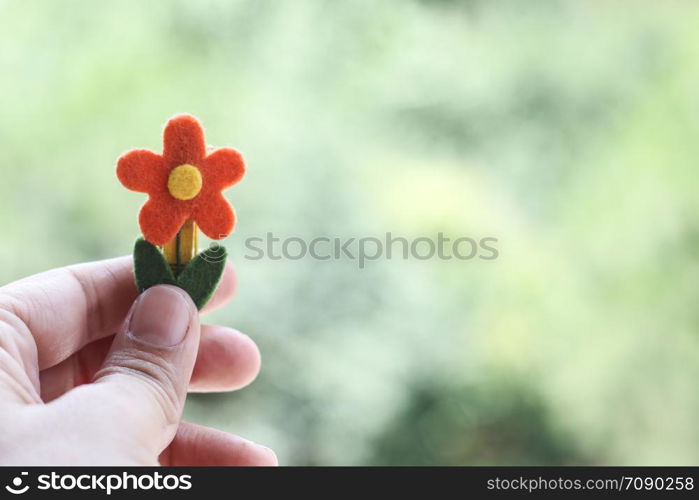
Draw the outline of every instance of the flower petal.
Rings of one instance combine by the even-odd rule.
[[[206,153],[206,146],[204,136],[204,132],[200,124],[196,118],[190,115],[177,115],[170,119],[165,126],[163,156],[165,160],[166,166],[170,169],[183,164],[196,164],[202,160]]]
[[[245,174],[245,165],[242,155],[237,151],[231,148],[220,148],[208,155],[205,159],[201,166],[202,173],[205,181],[211,188],[218,190],[223,190],[239,182]]]
[[[139,214],[139,224],[144,238],[152,244],[162,246],[176,237],[177,233],[189,216],[189,206],[173,199],[169,200],[164,197],[151,197],[142,207]]]
[[[140,149],[136,149],[125,153],[118,159],[116,173],[121,183],[128,189],[139,192],[149,192],[156,189],[159,184],[166,182],[167,176],[162,156],[148,150]]]
[[[214,192],[209,196],[199,200],[195,212],[192,217],[204,234],[210,238],[216,240],[222,239],[229,235],[233,230],[235,222],[235,214],[233,208],[220,192]]]

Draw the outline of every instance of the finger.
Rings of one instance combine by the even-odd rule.
[[[220,326],[202,325],[201,336],[198,354],[189,387],[189,392],[218,392],[235,390],[245,386],[252,382],[259,372],[260,362],[260,351],[250,337],[235,330]],[[41,399],[45,402],[52,401],[75,387],[92,381],[96,372],[102,365],[111,347],[114,337],[106,337],[90,344],[62,362],[41,372]]]
[[[38,353],[38,362],[40,369],[53,365],[65,359],[84,345],[107,334],[114,334],[137,294],[131,270],[131,258],[125,257],[116,259],[61,268],[29,277],[0,288],[0,307],[14,313],[27,327],[26,334],[33,335]]]
[[[157,456],[173,438],[177,429],[183,408],[189,382],[197,355],[200,333],[197,310],[188,294],[177,287],[166,285],[158,285],[145,291],[136,301],[122,331],[116,335],[110,351],[91,385],[92,391],[98,393],[91,401],[103,401],[98,411],[113,423],[117,434],[121,434],[139,444],[139,448]]]
[[[19,323],[25,326],[20,333],[24,336],[33,335],[38,352],[38,363],[41,370],[59,363],[89,343],[104,337],[112,335],[118,330],[137,294],[133,277],[131,256],[60,268],[43,273],[0,287],[0,308],[10,312],[19,319]],[[206,311],[219,307],[231,298],[235,290],[235,273],[232,265],[228,263],[220,284]]]
[[[175,466],[274,466],[279,464],[276,455],[271,449],[225,432],[211,428],[187,422],[181,422],[173,441],[160,456],[160,465]]]
[[[259,372],[261,360],[259,349],[252,339],[245,334],[229,328],[218,326],[202,326],[200,346],[189,387],[189,391],[204,392],[221,392],[239,389],[251,383],[256,377]]]

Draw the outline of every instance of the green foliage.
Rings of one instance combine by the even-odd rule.
[[[199,310],[211,299],[224,272],[227,257],[227,253],[225,248],[221,246],[207,249],[195,256],[184,268],[177,278],[177,284],[188,292],[188,293]]]
[[[417,381],[411,389],[412,396],[409,404],[404,407],[376,440],[375,459],[372,463],[376,465],[506,465],[586,464],[586,460],[552,422],[546,404],[526,386],[506,378],[483,381],[477,384],[456,386],[444,381],[432,380]]]
[[[134,266],[134,274],[138,290],[142,292],[151,287],[162,284],[177,285],[177,280],[159,248],[139,236],[134,246],[133,258]]]
[[[221,246],[210,248],[193,257],[176,278],[159,248],[142,238],[138,238],[134,248],[134,273],[138,288],[141,292],[153,286],[161,284],[175,285],[187,291],[198,309],[202,309],[213,295],[224,271],[227,255],[225,248]]]

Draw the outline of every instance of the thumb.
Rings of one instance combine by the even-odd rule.
[[[121,332],[116,335],[110,352],[95,377],[95,389],[104,391],[102,400],[110,413],[110,419],[121,431],[156,453],[162,451],[174,437],[179,424],[198,348],[200,331],[197,309],[186,292],[174,286],[163,285],[150,288],[141,294],[134,304]]]

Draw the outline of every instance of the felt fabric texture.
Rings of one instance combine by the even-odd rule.
[[[227,255],[226,248],[219,246],[202,252],[189,262],[177,278],[179,286],[186,290],[196,305],[200,309],[210,300],[213,295],[224,272]]]
[[[177,199],[182,200],[188,200],[197,196],[201,189],[202,183],[202,177],[200,171],[194,166],[188,164],[184,164],[175,168],[170,172],[168,180],[168,189],[171,195]]]
[[[164,284],[177,285],[177,281],[168,263],[159,249],[142,238],[138,238],[135,244],[133,256],[135,280],[139,291],[141,292],[155,285]]]
[[[235,223],[235,213],[232,206],[222,195],[222,191],[240,181],[245,174],[245,163],[239,152],[230,148],[220,148],[207,155],[203,129],[196,118],[190,115],[178,115],[168,120],[163,133],[163,155],[142,149],[132,150],[122,155],[117,162],[116,173],[122,184],[130,190],[147,193],[148,197],[139,214],[139,224],[145,239],[155,245],[161,246],[173,239],[187,219],[192,219],[209,238],[217,240],[228,236],[233,230]],[[196,167],[201,175],[201,188],[192,199],[176,199],[167,187],[171,172],[182,165],[190,165]]]
[[[133,257],[134,261],[134,274],[138,289],[141,292],[155,285],[166,284],[178,286],[188,293],[199,310],[203,308],[213,295],[224,272],[227,255],[226,249],[221,246],[209,249],[199,254],[187,264],[179,275],[175,276],[164,256],[158,248],[143,238],[139,238],[135,244]]]

